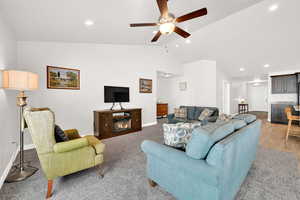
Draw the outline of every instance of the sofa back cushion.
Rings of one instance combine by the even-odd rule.
[[[247,124],[244,120],[234,119],[233,119],[228,122],[231,122],[233,124],[234,130],[238,130],[246,126]]]
[[[186,150],[186,154],[191,157],[195,159],[204,159],[207,155],[212,146],[217,142],[233,132],[234,132],[234,128],[232,123],[224,122],[216,122],[218,123],[213,123],[203,127],[195,129],[192,133],[191,139],[190,140],[187,145]]]
[[[236,119],[243,120],[248,124],[249,124],[255,121],[257,118],[255,115],[249,114],[240,114],[233,117],[233,119]]]
[[[187,111],[187,119],[190,120],[196,120],[194,119],[195,111],[195,107],[193,106],[180,106],[180,108],[185,108]]]
[[[194,120],[198,120],[199,117],[203,111],[203,110],[207,108],[208,109],[213,111],[214,112],[210,115],[213,116],[218,116],[219,114],[218,108],[214,107],[195,107],[194,118]]]

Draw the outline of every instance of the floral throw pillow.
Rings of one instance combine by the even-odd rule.
[[[201,113],[198,119],[201,121],[205,120],[206,119],[212,115],[214,111],[207,108],[205,108]]]
[[[185,108],[175,108],[174,113],[175,117],[178,118],[185,118],[183,119],[187,118],[187,109]]]
[[[164,138],[164,143],[169,146],[171,146],[177,148],[185,149],[186,146],[191,137],[192,131],[196,128],[201,127],[201,123],[200,122],[198,123],[187,123],[167,124],[163,124]]]

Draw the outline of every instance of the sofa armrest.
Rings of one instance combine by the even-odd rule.
[[[105,148],[105,144],[104,144],[98,139],[96,137],[91,135],[88,135],[83,137],[86,138],[88,141],[89,145],[90,145],[95,149],[96,153],[96,154],[100,154],[104,152]]]
[[[172,120],[175,116],[174,112],[173,114],[168,114],[167,116],[168,120]]]
[[[78,138],[80,139],[76,139],[64,142],[56,143],[54,146],[54,152],[56,153],[60,153],[67,152],[82,148],[88,146],[89,146],[88,140],[85,138]]]
[[[216,122],[218,118],[218,116],[212,116],[208,118],[208,122]]]
[[[199,177],[202,181],[214,186],[218,184],[218,173],[217,169],[207,164],[205,160],[197,160],[187,156],[185,152],[163,145],[150,141],[144,141],[141,145],[142,150],[148,155],[150,155],[167,163],[171,166],[181,170],[185,171],[193,176]]]
[[[71,140],[81,138],[81,136],[79,134],[77,129],[71,129],[67,130],[64,130],[65,135]]]

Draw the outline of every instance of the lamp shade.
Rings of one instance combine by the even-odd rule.
[[[10,70],[7,70],[3,71],[2,83],[4,83],[2,85],[4,89],[9,89],[21,91],[34,90],[38,89],[38,75],[34,73],[23,71]]]

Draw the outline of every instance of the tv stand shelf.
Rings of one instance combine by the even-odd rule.
[[[114,110],[100,110],[94,111],[94,134],[97,138],[101,139],[105,139],[117,136],[123,135],[142,130],[142,122],[141,113],[142,109],[138,108],[134,109],[130,109]],[[121,114],[123,113],[124,115]],[[120,114],[118,115],[115,114]],[[119,124],[116,123],[121,123]]]

